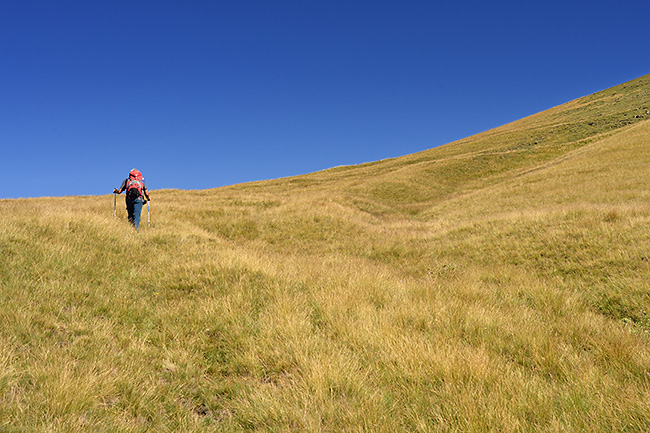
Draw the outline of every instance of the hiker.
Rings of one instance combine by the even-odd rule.
[[[129,173],[129,177],[123,181],[119,189],[114,189],[113,194],[120,194],[126,190],[126,204],[128,215],[128,219],[133,225],[137,232],[139,229],[140,217],[143,204],[146,204],[150,199],[143,176],[140,171],[134,168]]]

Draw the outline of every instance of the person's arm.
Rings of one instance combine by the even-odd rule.
[[[148,193],[148,190],[146,186],[146,184],[143,180],[143,193],[147,200],[148,201],[150,201],[150,197]]]
[[[126,188],[126,184],[127,180],[125,179],[122,183],[119,189],[114,189],[113,192],[115,194],[121,194],[124,190]]]

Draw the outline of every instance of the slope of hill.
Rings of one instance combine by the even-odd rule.
[[[0,321],[0,430],[5,431],[559,431],[650,431],[650,220],[648,168],[650,164],[650,75],[638,79],[461,141],[413,155],[354,167],[341,167],[309,175],[203,191],[154,191],[152,206],[153,227],[133,234],[122,213],[114,222],[111,196],[0,201]]]

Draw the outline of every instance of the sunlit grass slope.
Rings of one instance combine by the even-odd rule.
[[[0,432],[169,431],[567,432],[650,432],[650,131],[650,75],[464,140],[410,156],[353,167],[342,167],[305,176],[203,191],[153,191],[152,226],[134,234],[125,219],[122,199],[114,222],[112,196],[0,200]]]

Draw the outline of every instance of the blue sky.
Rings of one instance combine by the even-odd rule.
[[[302,174],[341,165],[355,164],[404,155],[445,144],[650,73],[647,37],[650,2],[549,1],[541,2],[503,1],[279,1],[257,0],[216,1],[20,1],[0,2],[0,179],[3,185],[0,198],[110,194],[133,166],[141,169],[151,190],[166,188],[199,189]]]

